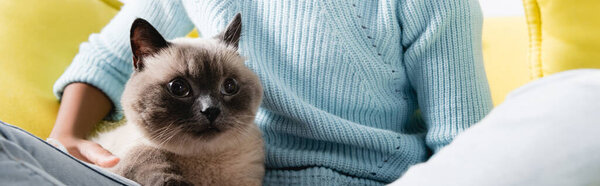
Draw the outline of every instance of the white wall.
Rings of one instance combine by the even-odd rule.
[[[489,17],[510,16],[522,16],[524,15],[523,4],[522,0],[479,0],[482,9],[485,17]]]

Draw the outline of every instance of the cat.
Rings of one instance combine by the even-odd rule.
[[[109,170],[144,185],[261,185],[264,174],[264,147],[262,135],[254,121],[255,116],[262,99],[262,87],[257,76],[243,64],[245,60],[237,51],[242,26],[241,15],[237,14],[224,31],[212,38],[196,39],[182,38],[166,41],[162,36],[150,23],[140,18],[133,22],[130,34],[134,71],[126,84],[121,101],[127,121],[125,125],[108,132],[100,134],[96,139],[92,139],[121,158],[120,162]]]

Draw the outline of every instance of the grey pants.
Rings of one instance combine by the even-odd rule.
[[[492,186],[518,185],[523,186],[551,185],[562,186],[600,185],[600,70],[572,70],[540,79],[511,92],[503,103],[499,105],[477,124],[460,134],[449,144],[426,162],[413,166],[397,181],[392,185],[447,186],[467,186],[471,185]]]
[[[0,121],[0,185],[34,185],[38,186],[45,185],[100,185],[104,186],[113,185],[138,185],[137,183],[101,169],[93,165],[80,161],[40,139],[14,126],[4,123]]]

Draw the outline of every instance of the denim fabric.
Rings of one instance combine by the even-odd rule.
[[[105,186],[114,185],[138,185],[137,183],[117,175],[113,174],[93,165],[80,161],[40,139],[25,131],[16,127],[0,121],[0,185],[82,185],[101,185]]]
[[[503,103],[499,105],[479,123],[457,136],[455,140],[426,162],[411,167],[402,178],[390,185],[449,186],[463,186],[467,185],[482,186],[539,186],[577,186],[600,185],[600,70],[572,70],[542,78],[511,92]]]

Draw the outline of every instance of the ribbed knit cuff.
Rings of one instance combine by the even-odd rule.
[[[70,84],[79,82],[91,85],[102,91],[110,99],[114,106],[108,115],[103,119],[107,120],[116,121],[122,119],[123,115],[120,99],[124,88],[125,81],[119,79],[119,78],[112,75],[105,69],[101,68],[100,64],[105,63],[102,61],[98,61],[101,59],[95,59],[81,54],[76,57],[72,63],[55,83],[53,87],[53,92],[57,98],[61,99],[66,86]]]

